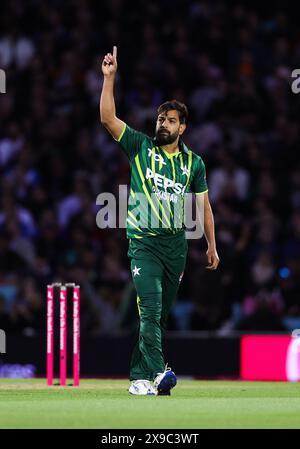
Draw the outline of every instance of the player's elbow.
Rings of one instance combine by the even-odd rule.
[[[107,117],[103,116],[105,115],[100,114],[100,123],[104,126],[106,127],[108,125],[108,121]]]
[[[108,116],[104,114],[100,114],[100,121],[103,126],[108,129],[111,125],[113,121],[113,118]]]

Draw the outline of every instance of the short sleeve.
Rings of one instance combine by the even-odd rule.
[[[120,145],[123,150],[129,159],[132,160],[139,151],[143,142],[147,137],[146,135],[142,133],[137,131],[125,124],[120,136],[118,139],[115,139]]]
[[[203,161],[200,157],[197,157],[197,159],[195,162],[195,168],[192,181],[191,184],[191,191],[197,194],[203,193],[208,191],[208,187],[206,179],[206,170],[205,165]]]

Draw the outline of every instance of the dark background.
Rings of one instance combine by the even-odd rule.
[[[300,35],[298,18],[291,5],[265,4],[256,5],[251,2],[162,1],[154,2],[112,0],[106,1],[14,1],[1,4],[0,27],[0,67],[6,71],[7,93],[0,96],[0,326],[7,334],[38,335],[45,332],[46,284],[53,281],[78,282],[82,289],[82,334],[88,336],[109,335],[119,330],[132,331],[136,323],[135,295],[130,278],[125,230],[101,230],[96,227],[96,196],[102,192],[118,192],[118,185],[129,183],[129,165],[121,151],[99,122],[98,104],[102,81],[101,66],[103,55],[117,45],[119,66],[116,90],[117,113],[128,125],[153,135],[157,107],[165,100],[175,98],[186,103],[190,114],[184,142],[203,158],[207,169],[210,198],[215,216],[217,244],[221,262],[217,272],[206,272],[205,240],[190,241],[187,267],[169,325],[169,330],[209,330],[225,336],[235,330],[287,332],[300,326],[300,180],[299,135],[300,96],[291,92],[291,70],[300,67]]]

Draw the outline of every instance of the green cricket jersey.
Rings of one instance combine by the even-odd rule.
[[[192,152],[183,142],[179,141],[180,151],[174,154],[170,154],[157,145],[156,140],[125,125],[119,139],[117,140],[128,157],[130,162],[131,170],[130,193],[128,201],[127,230],[127,238],[140,238],[148,236],[175,234],[184,230],[184,202],[185,194],[191,192],[198,194],[208,191],[204,162],[200,156]]]

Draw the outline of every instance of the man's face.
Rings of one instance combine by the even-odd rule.
[[[171,144],[176,141],[176,140],[184,131],[187,125],[183,124],[180,124],[178,110],[171,110],[160,114],[157,119],[156,126],[156,138],[160,146],[161,145],[166,145]]]

